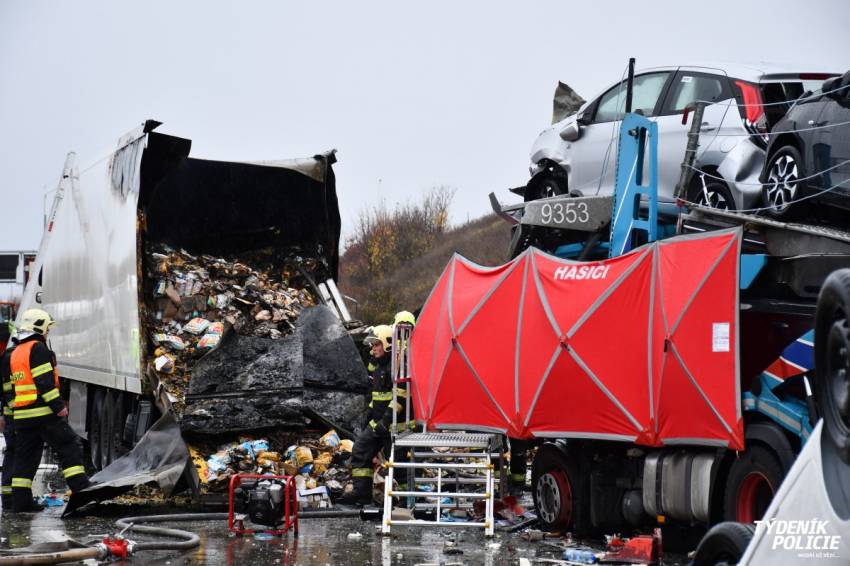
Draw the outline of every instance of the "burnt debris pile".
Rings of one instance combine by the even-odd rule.
[[[354,342],[330,308],[322,304],[315,283],[323,272],[322,262],[289,248],[285,254],[272,249],[247,252],[233,258],[191,253],[156,243],[146,250],[145,322],[148,374],[164,388],[184,433],[206,435],[285,428],[294,429],[331,424],[342,431],[358,430],[365,405],[368,377]]]

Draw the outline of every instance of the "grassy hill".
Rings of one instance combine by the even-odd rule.
[[[492,214],[449,229],[445,222],[451,194],[444,192],[429,202],[427,196],[421,204],[405,206],[390,212],[380,209],[367,213],[354,237],[349,240],[346,251],[341,258],[339,285],[342,293],[357,300],[352,315],[370,324],[389,323],[396,312],[403,310],[415,311],[419,309],[452,255],[456,252],[479,264],[491,266],[503,263],[507,258],[510,235],[509,224]]]

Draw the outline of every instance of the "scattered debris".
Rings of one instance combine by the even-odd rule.
[[[651,535],[641,535],[626,539],[620,538],[619,536],[607,537],[607,550],[601,558],[606,561],[615,561],[623,563],[643,564],[648,563],[655,563],[660,561],[663,553],[662,546],[662,537],[660,528],[655,528]]]
[[[173,409],[181,417],[192,369],[202,355],[218,346],[226,328],[241,336],[251,336],[278,340],[295,331],[295,322],[303,309],[318,304],[304,275],[314,272],[320,263],[316,260],[295,255],[280,257],[271,249],[250,252],[238,257],[226,258],[203,255],[196,256],[163,244],[152,244],[147,249],[146,274],[153,291],[147,299],[145,311],[154,368],[167,391],[174,398]]]
[[[298,496],[299,506],[303,509],[323,509],[332,507],[328,491],[326,486],[315,487],[316,480],[311,478],[307,480],[307,488],[298,488]]]
[[[591,551],[578,549],[566,549],[563,556],[566,561],[582,564],[593,564],[598,562],[599,556],[595,553]]]
[[[47,507],[60,507],[65,505],[65,501],[64,497],[58,494],[54,493],[50,493],[38,497],[36,500],[38,503]]]
[[[299,500],[304,508],[331,508],[331,502],[353,488],[347,464],[350,454],[343,442],[333,446],[329,439],[339,439],[336,431],[332,430],[322,436],[311,439],[301,437],[300,444],[282,448],[293,437],[292,433],[269,438],[255,439],[244,437],[237,441],[219,446],[205,459],[200,456],[205,450],[196,446],[191,447],[192,460],[205,490],[211,492],[223,492],[227,490],[231,477],[237,473],[284,475],[294,476]]]

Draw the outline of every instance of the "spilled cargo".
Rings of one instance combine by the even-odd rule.
[[[185,437],[247,434],[261,435],[276,428],[351,431],[360,427],[369,377],[347,328],[353,325],[335,286],[339,256],[340,219],[336,193],[333,151],[302,159],[245,163],[189,158],[190,140],[154,132],[160,123],[150,120],[120,139],[116,151],[80,172],[70,158],[57,194],[54,215],[24,296],[22,310],[38,303],[59,322],[50,336],[61,376],[69,385],[69,424],[89,443],[93,467],[101,471],[132,449],[162,415],[170,414]],[[156,446],[173,447],[168,438],[175,426],[160,428],[157,443],[148,443],[138,461],[150,466],[149,477],[158,476],[157,462],[174,467],[170,454],[158,454]],[[123,483],[106,474],[113,485]]]

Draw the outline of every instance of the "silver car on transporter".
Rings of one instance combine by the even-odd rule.
[[[746,209],[759,206],[761,195],[760,175],[764,161],[769,130],[799,97],[836,73],[805,71],[764,64],[754,65],[724,64],[720,65],[655,67],[637,71],[634,80],[632,110],[652,119],[658,124],[658,178],[660,199],[671,199],[680,174],[689,125],[681,123],[685,108],[697,101],[709,101],[702,121],[700,145],[695,166],[702,172],[695,175],[686,195],[688,200],[724,209]],[[614,83],[600,94],[582,104],[578,111],[541,132],[531,149],[530,180],[527,186],[514,192],[523,192],[526,201],[562,194],[588,195],[613,193],[615,177],[617,132],[624,111],[626,94],[625,82]]]

